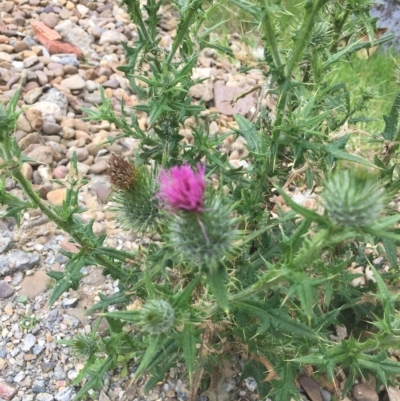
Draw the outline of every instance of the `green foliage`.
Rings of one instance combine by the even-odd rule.
[[[246,25],[255,30],[264,48],[264,59],[256,62],[269,86],[260,88],[260,106],[264,92],[278,101],[275,110],[259,108],[251,120],[235,114],[236,128],[227,134],[211,136],[208,129],[213,116],[203,112],[206,105],[193,102],[188,91],[196,82],[191,77],[201,51],[208,46],[231,58],[235,53],[214,35],[209,19],[220,4],[195,0],[173,2],[180,21],[169,53],[159,46],[158,26],[162,1],[123,0],[139,34],[132,46],[125,45],[127,64],[121,67],[140,103],[131,108],[121,103],[121,116],[115,115],[111,102],[102,91],[103,103],[96,111],[86,109],[89,120],[113,122],[123,137],[131,137],[140,141],[133,163],[115,157],[109,177],[113,185],[111,197],[118,220],[130,233],[150,236],[154,241],[132,253],[103,246],[105,235],[96,236],[92,229],[93,222],[83,223],[79,217],[78,193],[84,182],[77,173],[75,156],[67,182],[67,196],[61,208],[45,204],[20,172],[25,160],[12,134],[17,117],[17,94],[6,107],[0,105],[0,145],[1,169],[0,202],[3,215],[18,219],[26,209],[37,207],[71,237],[80,250],[75,254],[65,253],[69,260],[63,272],[53,271],[48,273],[56,282],[49,301],[52,305],[66,290],[78,288],[84,266],[98,265],[119,284],[119,293],[108,296],[99,293],[100,300],[88,310],[99,314],[92,332],[64,342],[87,362],[74,382],[76,386],[86,379],[77,397],[82,398],[91,389],[101,387],[105,373],[120,365],[127,375],[127,365],[134,359],[137,368],[131,380],[147,375],[146,391],[162,379],[171,367],[185,363],[193,394],[197,394],[198,378],[203,371],[219,363],[228,343],[243,357],[242,380],[250,376],[256,380],[261,399],[288,401],[298,396],[295,379],[303,365],[311,364],[332,379],[337,368],[346,371],[345,395],[358,377],[373,374],[384,386],[400,372],[400,364],[388,358],[390,349],[395,346],[400,331],[397,296],[392,293],[392,285],[398,275],[397,248],[400,239],[399,216],[387,205],[400,189],[397,155],[399,139],[399,94],[395,98],[381,135],[371,135],[381,147],[379,153],[363,155],[348,152],[354,140],[346,124],[370,121],[370,102],[375,100],[375,92],[366,87],[357,86],[357,97],[353,93],[355,78],[349,87],[336,73],[359,51],[387,41],[390,35],[374,40],[375,20],[369,17],[369,0],[326,0],[302,1],[295,16],[286,2],[231,0],[228,5],[246,16]],[[160,202],[159,173],[175,165],[194,165],[204,161],[208,175],[200,191],[202,210],[167,208]],[[218,149],[228,136],[241,137],[246,144],[248,168],[234,168]],[[322,186],[323,212],[304,206],[287,190],[292,186],[320,194]],[[354,286],[353,281],[360,276],[349,269],[352,265],[369,267],[374,277],[364,286]],[[18,181],[28,200],[19,199],[5,190],[5,177]],[[334,326],[346,326],[349,338],[334,341]],[[151,127],[146,131],[138,126],[138,113],[146,113]],[[193,142],[186,143],[180,133],[190,120]],[[184,196],[193,183],[181,182],[175,196]],[[109,325],[102,337],[97,332],[103,318]],[[390,265],[389,274],[380,269],[387,261]],[[241,71],[250,69],[244,61]],[[275,203],[277,194],[284,204]],[[359,40],[366,34],[370,41]]]

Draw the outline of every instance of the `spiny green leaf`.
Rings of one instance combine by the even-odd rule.
[[[193,291],[196,287],[202,276],[202,272],[199,272],[191,282],[184,287],[184,289],[175,295],[174,295],[172,304],[174,308],[179,309],[187,307],[191,304],[190,299]]]
[[[239,133],[246,139],[248,150],[255,153],[259,153],[263,152],[263,143],[260,134],[256,130],[255,126],[249,121],[244,117],[236,113],[234,116],[235,121],[239,124],[239,129],[236,131]]]
[[[141,315],[139,310],[125,310],[127,311],[123,311],[107,312],[103,314],[105,315],[103,316],[117,319],[121,319],[127,321],[135,323],[139,322],[141,319]]]
[[[90,308],[86,313],[90,313],[97,310],[104,310],[109,306],[115,304],[125,304],[129,302],[129,299],[122,293],[118,293],[108,296],[105,295],[100,292],[98,294],[100,298],[100,301],[98,302]]]
[[[398,125],[400,106],[400,93],[398,93],[395,98],[392,106],[391,111],[389,116],[383,116],[384,119],[386,124],[385,129],[382,135],[386,140],[393,141],[395,138],[398,132]]]
[[[362,157],[355,154],[351,154],[341,150],[334,148],[330,146],[327,146],[326,149],[329,154],[340,160],[347,160],[353,162],[359,163],[370,167],[376,167],[373,163],[366,159]]]
[[[308,327],[299,321],[288,316],[283,309],[270,308],[267,304],[252,300],[248,300],[244,301],[239,301],[234,303],[245,312],[253,316],[258,317],[261,321],[261,325],[259,330],[259,334],[265,333],[268,330],[274,329],[277,334],[281,333],[292,336],[310,338],[314,339],[318,338],[318,334]]]
[[[150,361],[153,356],[154,353],[161,341],[161,337],[159,336],[150,336],[149,339],[149,343],[148,347],[145,352],[135,373],[135,379],[139,377],[148,367]]]
[[[220,268],[212,271],[207,271],[207,276],[208,282],[213,292],[213,294],[219,306],[227,313],[229,310],[228,294],[227,289],[225,283],[225,276],[226,274],[224,268]]]
[[[196,343],[199,342],[198,333],[194,328],[193,324],[189,322],[185,322],[183,331],[181,334],[181,339],[186,368],[188,372],[190,383],[192,383],[192,375],[195,367],[196,357]]]
[[[386,253],[387,256],[391,266],[393,268],[397,267],[397,247],[395,243],[396,242],[392,240],[387,238],[383,238],[382,240]]]
[[[82,398],[89,390],[93,389],[97,389],[103,385],[104,375],[109,371],[115,367],[117,362],[117,356],[108,356],[100,366],[96,372],[92,374],[89,380],[81,389],[75,397],[75,399]]]

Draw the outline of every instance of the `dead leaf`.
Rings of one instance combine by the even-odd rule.
[[[322,398],[319,384],[313,379],[309,377],[305,376],[302,377],[298,379],[300,385],[307,394],[311,401],[323,401]]]
[[[387,389],[387,391],[389,398],[390,401],[400,401],[400,389],[397,387],[389,386]]]

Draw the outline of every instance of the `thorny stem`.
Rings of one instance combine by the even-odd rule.
[[[268,5],[266,1],[267,0],[264,0],[265,7],[265,11],[263,17],[265,36],[264,36],[269,45],[273,59],[275,65],[278,70],[282,65],[280,58],[278,47],[276,41],[276,37],[273,26],[272,26],[269,14],[267,8],[268,10]]]
[[[52,221],[61,229],[71,235],[71,236],[82,248],[89,249],[93,248],[93,245],[86,239],[79,235],[75,232],[71,232],[69,225],[52,210],[42,202],[38,195],[33,189],[31,185],[22,174],[19,168],[13,172],[13,176],[20,184],[25,193],[36,206]],[[105,256],[93,254],[93,257],[99,265],[109,269],[115,273],[118,278],[123,278],[125,275],[121,268],[111,262]]]
[[[275,125],[276,127],[280,126],[282,120],[282,116],[286,106],[292,74],[295,67],[298,63],[310,41],[313,25],[314,27],[314,21],[320,9],[327,0],[316,0],[314,4],[306,9],[303,21],[294,50],[284,70],[284,74],[285,82],[283,86],[282,94],[277,105],[277,113]]]
[[[172,45],[172,48],[167,60],[167,64],[171,63],[174,56],[183,39],[188,32],[190,26],[197,10],[198,6],[196,3],[201,3],[196,1],[190,7],[187,15],[181,26],[180,26],[178,34],[175,39]]]

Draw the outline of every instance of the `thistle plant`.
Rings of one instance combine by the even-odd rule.
[[[251,65],[263,72],[266,84],[251,89],[259,92],[261,106],[265,92],[278,100],[274,111],[258,107],[252,120],[235,114],[230,133],[210,137],[205,104],[193,101],[188,91],[196,82],[191,77],[201,51],[213,47],[220,57],[232,57],[234,52],[215,36],[208,20],[219,4],[193,0],[173,3],[180,20],[170,50],[161,49],[158,30],[162,1],[123,0],[139,34],[132,46],[125,45],[127,64],[121,67],[140,103],[114,111],[110,100],[103,96],[103,104],[96,110],[84,110],[90,120],[112,122],[123,136],[137,139],[140,145],[131,160],[112,154],[106,171],[112,188],[109,200],[124,230],[153,240],[133,253],[104,246],[105,235],[94,236],[91,222],[84,224],[79,218],[78,192],[83,179],[72,174],[63,206],[50,206],[39,197],[21,171],[22,162],[30,162],[21,152],[12,133],[16,123],[18,93],[7,107],[0,105],[0,148],[1,166],[0,203],[4,205],[3,216],[12,216],[18,222],[25,209],[37,207],[71,237],[80,250],[75,254],[65,253],[69,259],[64,271],[47,272],[56,282],[49,301],[52,305],[64,292],[78,288],[85,266],[97,265],[114,280],[118,280],[119,292],[109,296],[99,293],[99,300],[87,313],[97,313],[98,321],[90,334],[79,336],[67,343],[87,359],[74,384],[83,384],[76,398],[81,398],[90,390],[102,386],[104,375],[119,366],[136,365],[131,381],[143,376],[148,378],[145,391],[164,379],[171,367],[184,363],[190,386],[190,401],[195,401],[199,390],[205,392],[209,378],[228,347],[241,356],[240,379],[252,377],[257,381],[260,398],[281,401],[300,399],[296,379],[304,365],[310,365],[329,382],[334,382],[338,369],[346,375],[339,397],[349,392],[356,379],[374,375],[378,385],[388,385],[400,372],[400,364],[389,356],[398,341],[398,302],[390,290],[398,276],[397,247],[400,237],[397,226],[400,218],[389,203],[400,189],[397,155],[400,134],[399,123],[400,93],[396,97],[382,133],[372,135],[381,147],[370,158],[351,152],[351,133],[344,133],[345,126],[369,119],[363,115],[374,92],[360,88],[360,97],[352,98],[345,82],[332,82],[327,78],[340,62],[350,59],[355,51],[377,45],[391,38],[390,34],[372,42],[359,40],[360,35],[374,30],[376,21],[368,16],[369,0],[304,0],[297,16],[290,15],[290,29],[284,30],[285,2],[231,0],[230,5],[245,12],[264,48],[264,58]],[[233,167],[220,149],[228,135],[246,144],[246,167]],[[293,187],[322,195],[316,211],[297,204],[288,189]],[[352,264],[369,267],[372,277],[366,286],[353,287]],[[12,177],[25,192],[23,201],[4,189],[4,177]],[[184,142],[181,132],[190,118],[194,143]],[[337,342],[335,338],[335,326],[346,326],[349,337]],[[146,131],[138,123],[138,113],[147,113],[150,127]],[[96,335],[100,324],[105,318],[109,328],[103,336]],[[131,308],[133,301],[140,301],[142,308]],[[382,262],[391,269],[383,272]],[[241,73],[250,67],[243,63]],[[364,251],[369,245],[375,253]]]

